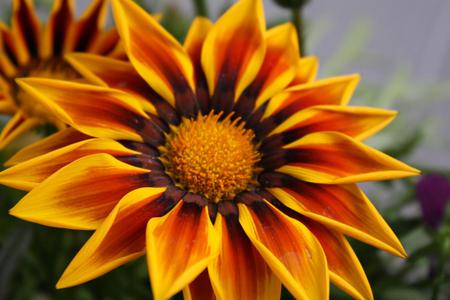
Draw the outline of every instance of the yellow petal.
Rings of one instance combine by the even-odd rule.
[[[235,102],[244,90],[253,80],[256,76],[263,62],[265,53],[265,43],[264,39],[265,29],[265,18],[261,0],[241,0],[232,6],[213,26],[207,36],[203,46],[201,59],[203,68],[207,79],[210,95],[214,95],[216,92],[218,99],[222,93],[231,93],[232,99],[223,105],[227,108]],[[220,108],[221,103],[214,105],[218,108]]]
[[[216,219],[215,226],[217,234],[222,240],[220,255],[210,265],[208,269],[215,293],[218,300],[235,299],[264,299],[271,300],[280,298],[281,290],[281,283],[265,262],[263,258],[254,247],[249,239],[241,227],[238,220],[237,215],[232,215],[223,217],[219,213]]]
[[[286,163],[276,171],[288,174],[294,177],[305,181],[318,183],[335,184],[351,183],[378,180],[383,180],[408,177],[418,175],[419,171],[381,152],[363,144],[345,135],[335,132],[319,132],[310,134],[284,147],[288,151],[285,155]]]
[[[209,218],[207,206],[201,207],[194,203],[188,203],[181,201],[171,212],[164,216],[159,218],[154,218],[149,221],[147,229],[147,256],[148,266],[154,298],[156,300],[162,300],[167,299],[179,292],[199,275],[218,254],[219,244],[212,224]]]
[[[24,90],[32,95],[46,107],[63,122],[86,134],[98,137],[117,139],[126,139],[138,141],[142,141],[142,137],[138,134],[139,128],[138,123],[148,117],[141,107],[139,101],[132,96],[121,91],[92,85],[75,83],[57,80],[34,78],[25,78],[18,80],[18,83]]]
[[[289,86],[294,86],[311,82],[315,80],[318,71],[319,63],[318,58],[314,56],[307,56],[309,57],[304,57],[297,61],[297,70],[296,74],[293,79],[290,83]]]
[[[145,254],[145,231],[147,223],[150,218],[162,215],[170,207],[170,203],[164,203],[162,196],[166,188],[141,188],[131,192],[124,196],[71,262],[64,272],[62,276],[57,284],[57,288],[65,288],[80,284],[96,278],[120,266]]]
[[[54,227],[85,230],[97,228],[104,219],[124,195],[133,190],[147,185],[144,175],[150,170],[134,167],[119,161],[108,154],[94,154],[77,160],[56,172],[26,195],[15,207],[10,210],[10,214],[28,221]]]
[[[239,204],[239,220],[245,232],[266,262],[284,285],[296,299],[328,299],[329,293],[329,278],[326,257],[319,243],[311,232],[302,224],[296,220],[286,216],[268,203],[262,202],[256,202],[249,205],[243,204]]]
[[[130,150],[126,148],[116,141],[104,139],[87,139],[44,154],[16,165],[0,172],[0,183],[14,188],[28,191],[34,188],[55,172],[70,163],[85,156],[98,153],[107,153],[114,156],[129,155],[137,154],[138,152]]]

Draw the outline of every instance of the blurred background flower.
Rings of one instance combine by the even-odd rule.
[[[450,200],[450,181],[445,176],[433,174],[426,175],[421,178],[416,187],[416,191],[423,216],[423,221],[434,229],[438,229],[442,223],[445,213],[447,205]]]
[[[335,74],[362,73],[362,81],[351,104],[375,106],[400,110],[400,116],[380,134],[369,140],[369,144],[422,170],[424,174],[422,178],[364,185],[364,189],[402,241],[409,255],[407,261],[395,258],[360,243],[352,243],[372,285],[375,299],[391,300],[404,299],[450,299],[450,211],[448,202],[450,167],[450,117],[450,24],[450,0],[400,0],[396,1],[384,0],[373,1],[343,0],[337,1],[311,0],[299,11],[293,11],[291,5],[304,0],[265,0],[266,12],[270,26],[300,17],[303,40],[302,52],[308,55],[317,55],[320,59],[319,78]],[[62,291],[55,290],[54,286],[65,265],[89,236],[82,232],[55,231],[37,226],[30,226],[8,216],[8,211],[22,195],[2,187],[0,206],[0,299],[142,299],[148,297],[149,289],[145,261],[139,260],[89,284]],[[178,39],[183,39],[189,24],[195,14],[207,14],[214,19],[234,1],[228,0],[203,1],[199,0],[136,0],[149,11],[164,13],[163,23]],[[9,15],[10,0],[0,0],[0,15],[6,23]],[[43,17],[51,4],[51,0],[35,0]],[[332,289],[331,299],[350,299],[336,289]],[[76,0],[80,12],[89,4],[89,0]],[[1,152],[2,162],[15,150],[11,148]],[[35,133],[21,142],[27,143],[34,138]],[[285,291],[283,299],[292,299]]]

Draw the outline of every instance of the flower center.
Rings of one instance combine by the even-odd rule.
[[[232,200],[236,194],[247,189],[256,183],[255,176],[256,170],[255,165],[260,157],[252,142],[254,135],[252,131],[244,129],[244,123],[239,120],[231,121],[229,116],[223,120],[219,120],[221,115],[210,114],[206,116],[200,116],[196,119],[183,119],[181,125],[168,136],[167,143],[162,149],[162,160],[166,167],[167,173],[175,179],[178,185],[191,192],[199,194],[213,202],[218,202],[222,200]]]
[[[34,61],[20,71],[16,78],[27,77],[32,77],[67,80],[71,80],[80,78],[80,75],[67,63],[62,59],[55,58],[43,61]],[[29,117],[34,117],[48,121],[52,121],[52,116],[48,113],[48,109],[39,104],[40,102],[35,100],[33,96],[25,92],[14,83],[13,84],[13,98],[17,106]]]

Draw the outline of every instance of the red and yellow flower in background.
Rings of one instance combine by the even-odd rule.
[[[74,0],[55,0],[46,25],[42,25],[38,17],[32,0],[14,0],[12,4],[11,28],[0,22],[0,113],[13,115],[0,134],[0,148],[4,147],[17,137],[33,128],[46,123],[52,123],[60,128],[62,124],[34,99],[22,91],[14,80],[20,77],[39,77],[77,81],[82,77],[71,66],[64,61],[64,54],[75,51],[92,53],[117,57],[123,56],[123,52],[118,45],[119,38],[116,29],[105,31],[103,27],[107,11],[106,0],[94,0],[78,21],[74,19]]]
[[[11,214],[25,220],[55,227],[96,231],[67,268],[56,287],[63,288],[82,284],[146,254],[154,299],[167,299],[182,290],[186,299],[278,299],[283,284],[297,299],[328,299],[330,281],[355,298],[373,299],[371,288],[361,266],[345,236],[350,236],[401,257],[406,255],[401,243],[358,186],[359,182],[399,178],[417,175],[419,171],[361,143],[387,125],[396,115],[392,111],[347,105],[359,80],[357,74],[313,81],[318,64],[315,58],[299,58],[295,28],[287,23],[266,31],[262,0],[241,0],[234,5],[214,24],[201,17],[194,21],[182,46],[149,15],[130,0],[113,0],[113,9],[118,29],[130,62],[121,61],[89,54],[70,54],[67,59],[75,69],[95,85],[47,79],[26,78],[18,81],[19,86],[70,127],[20,151],[9,162],[12,167],[0,173],[0,183],[30,192],[11,210]]]

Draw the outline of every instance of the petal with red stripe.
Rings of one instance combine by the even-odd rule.
[[[25,64],[30,60],[38,57],[40,44],[40,23],[32,1],[28,0],[13,0],[13,9],[11,23],[12,23],[11,30],[12,35],[14,38],[18,56],[18,60],[21,65]]]
[[[74,5],[73,0],[55,0],[53,4],[47,24],[44,31],[44,35],[41,52],[41,57],[45,59],[53,55],[59,55],[62,53],[67,35],[74,18]]]
[[[38,141],[21,149],[15,154],[6,162],[5,161],[5,166],[11,166],[28,160],[33,158],[47,153],[69,145],[75,143],[92,138],[72,128],[67,128],[60,131]]]
[[[64,49],[64,53],[76,51],[89,51],[94,44],[95,39],[100,35],[106,19],[107,11],[107,0],[93,0],[90,5],[83,14],[80,19],[71,25],[65,39]]]
[[[64,272],[57,284],[57,288],[64,288],[78,285],[98,277],[116,268],[145,254],[145,231],[148,220],[154,217],[159,217],[165,213],[174,205],[171,201],[167,201],[164,197],[165,188],[142,188],[133,191],[124,196],[71,262]]]
[[[146,186],[146,174],[151,171],[135,167],[122,162],[107,154],[94,154],[75,161],[56,172],[26,195],[10,212],[13,216],[32,222],[54,227],[85,230],[97,228],[123,196],[135,189]]]
[[[318,223],[302,218],[302,221],[315,236],[319,241],[326,255],[331,281],[344,291],[356,299],[364,299],[368,300],[373,299],[373,296],[370,285],[362,267],[357,257],[345,237],[340,233],[333,231]]]
[[[299,60],[299,49],[297,35],[295,27],[289,23],[274,27],[268,30],[265,37],[266,43],[266,51],[263,63],[259,72],[254,81],[249,87],[258,86],[258,96],[256,100],[256,107],[258,107],[264,102],[285,88],[294,77],[297,71],[296,64]]]
[[[214,293],[209,276],[208,272],[209,271],[205,270],[193,281],[185,288],[183,290],[183,298],[186,300],[213,300],[217,299]]]
[[[154,96],[159,97],[140,76],[129,62],[124,61],[98,55],[85,53],[73,53],[66,55],[66,58],[72,66],[86,78],[96,84],[107,87],[118,89],[134,95],[139,100],[146,111],[153,114],[157,114],[156,107],[148,100]]]
[[[356,185],[337,185],[319,184],[304,182],[282,174],[275,174],[271,175],[263,175],[266,181],[281,187],[268,188],[268,190],[280,201],[288,207],[307,217],[345,234],[398,256],[405,256],[406,254],[400,242],[388,225],[381,216],[373,205]]]
[[[221,250],[219,256],[210,265],[208,269],[213,286],[218,299],[222,300],[231,299],[264,299],[271,300],[280,298],[281,290],[281,283],[265,262],[263,258],[254,247],[239,223],[237,211],[235,215],[222,216],[221,213],[217,215],[215,226],[217,233],[221,238]]]
[[[300,110],[317,105],[347,105],[360,79],[360,75],[354,74],[356,75],[343,76],[319,80],[306,84],[294,86],[277,95],[271,99],[265,113],[264,118],[273,117],[280,120],[284,120]]]
[[[318,58],[314,56],[310,56],[306,57],[302,57],[297,63],[297,70],[296,74],[293,79],[290,83],[289,86],[294,86],[308,83],[313,81],[316,77],[318,71],[319,63]]]
[[[9,144],[15,139],[34,128],[41,124],[41,120],[34,118],[30,118],[26,116],[23,112],[19,110],[15,114],[8,122],[4,127],[0,135],[0,149],[4,148]]]
[[[311,232],[302,224],[298,221],[288,217],[268,203],[261,201],[245,204],[239,204],[239,220],[245,232],[261,255],[272,270],[296,299],[328,299],[329,293],[329,278],[326,257],[319,243]]]
[[[209,19],[202,17],[196,17],[192,23],[185,40],[183,46],[185,50],[189,55],[193,63],[195,76],[196,86],[196,94],[197,102],[203,114],[207,114],[209,107],[210,103],[210,99],[205,75],[202,68],[201,63],[201,54],[205,38],[211,29],[213,25]]]
[[[119,0],[113,0],[113,10],[119,33],[125,46],[126,51],[131,62],[137,71],[147,82],[152,88],[171,104],[188,115],[196,115],[195,112],[196,105],[194,93],[195,87],[193,66],[189,56],[175,38],[170,35],[155,19],[136,4],[131,1]]]
[[[272,163],[283,165],[277,169],[277,171],[291,175],[301,180],[317,183],[337,184],[361,182],[375,180],[383,180],[408,177],[418,175],[419,171],[383,153],[340,133],[334,132],[319,132],[310,134],[290,144],[284,146],[285,154],[283,159],[272,159],[277,153],[269,155],[261,161],[266,167]]]
[[[213,26],[207,36],[203,46],[201,60],[208,84],[210,95],[212,95],[212,106],[214,110],[229,112],[236,101],[247,86],[254,80],[258,73],[263,62],[265,54],[265,42],[264,38],[265,30],[265,18],[261,0],[242,0],[233,5]]]
[[[325,131],[334,131],[342,133],[359,140],[363,140],[373,135],[385,127],[394,119],[397,114],[395,111],[365,107],[333,106],[315,106],[300,111],[289,118],[279,125],[263,140],[262,151],[267,152],[273,150],[279,149],[284,145],[291,143],[311,133]]]
[[[218,255],[219,245],[214,228],[209,217],[207,206],[201,207],[194,203],[188,203],[181,201],[171,212],[164,216],[159,218],[154,218],[149,221],[147,229],[147,257],[149,273],[151,278],[151,284],[155,300],[162,300],[167,299],[183,289],[205,270],[209,263]]]
[[[139,153],[126,148],[116,141],[104,139],[87,139],[44,154],[16,165],[0,172],[0,183],[18,189],[29,191],[37,186],[51,175],[63,167],[78,159],[92,154],[101,153],[106,153],[115,156],[125,156]]]
[[[125,139],[139,141],[143,140],[140,131],[148,118],[137,99],[131,95],[118,90],[86,84],[82,84],[56,80],[35,78],[26,78],[18,80],[19,85],[49,109],[51,113],[67,124],[84,133],[92,136],[116,139]]]

